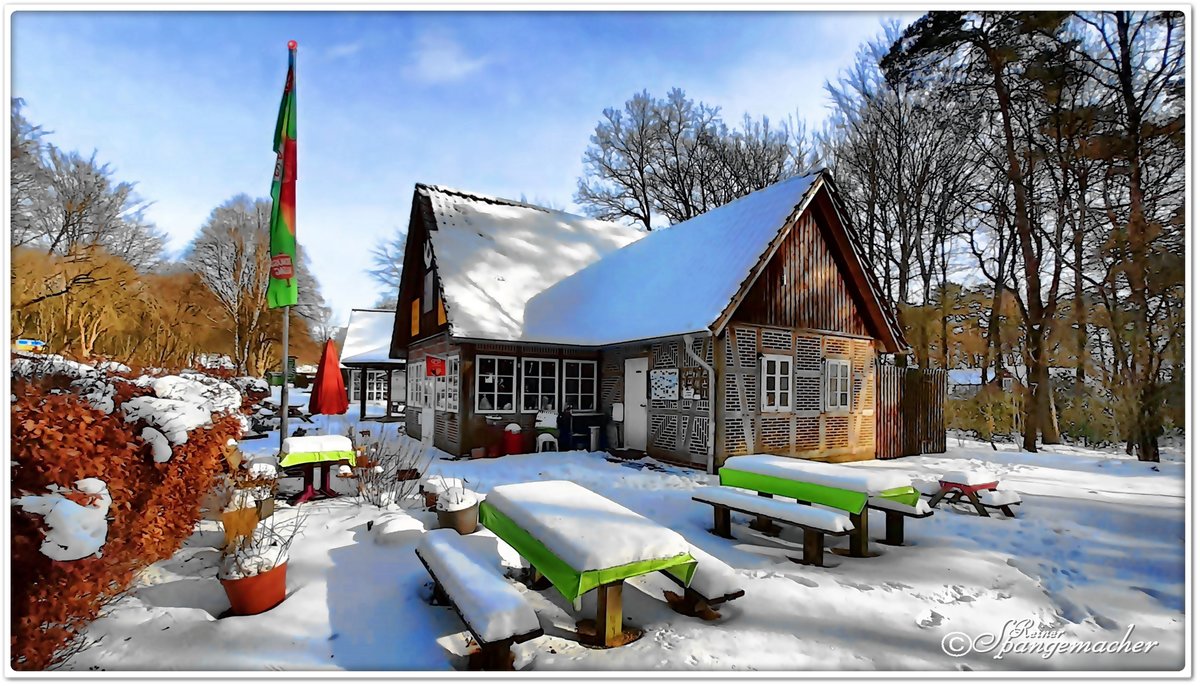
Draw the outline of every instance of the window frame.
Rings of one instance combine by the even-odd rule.
[[[517,414],[520,393],[518,388],[519,372],[519,359],[514,356],[492,355],[475,355],[474,390],[474,410],[476,414],[488,413],[501,414]],[[484,409],[480,407],[480,401],[482,397],[480,378],[482,374],[482,364],[483,360],[492,360],[496,361],[497,386],[495,390],[487,392],[493,397],[494,404],[498,404],[498,398],[501,393],[498,388],[500,375],[499,368],[499,362],[505,360],[511,361],[513,365],[512,384],[513,408],[508,410],[498,408]]]
[[[581,400],[585,396],[580,389],[571,394],[567,389],[567,382],[573,380],[580,382],[589,378],[592,383],[592,390],[590,396],[592,402],[590,409],[583,409],[576,405],[570,405],[573,412],[599,412],[598,365],[596,360],[563,359],[561,366],[561,401],[560,406],[565,409],[569,405],[568,396],[572,395]],[[580,364],[580,372],[579,376],[569,377],[566,369],[568,364]],[[582,374],[583,365],[591,365],[591,376],[587,377]]]
[[[795,394],[795,363],[790,355],[764,354],[760,358],[760,411],[766,413],[792,412],[794,406]],[[768,378],[775,380],[775,389],[767,389],[767,382]],[[774,403],[768,403],[767,396],[768,392],[776,394]],[[774,362],[776,372],[768,373],[768,362]],[[788,399],[787,403],[778,402],[781,394],[786,394]],[[786,381],[787,389],[780,388],[780,381]],[[787,373],[780,372],[781,365],[786,365]]]
[[[431,267],[427,268],[423,277],[423,283],[421,313],[425,314],[433,311],[435,300],[436,283],[435,270]]]
[[[460,356],[456,354],[447,357],[447,365],[446,411],[458,413],[459,409],[461,388],[460,387]]]
[[[416,408],[420,408],[424,407],[422,403],[421,385],[425,372],[425,363],[423,361],[409,363],[406,368],[407,393],[406,396],[407,405]]]
[[[531,357],[521,357],[520,362],[520,406],[519,413],[524,414],[536,414],[544,410],[540,406],[532,410],[526,409],[525,402],[526,397],[525,382],[528,377],[524,370],[524,363],[530,362],[543,363],[553,363],[553,377],[544,376],[540,373],[534,376],[540,382],[551,379],[553,406],[550,411],[558,412],[561,404],[560,399],[561,390],[559,385],[560,373],[560,360],[553,358]],[[544,393],[538,392],[539,397],[544,396]]]
[[[822,381],[822,406],[826,412],[835,413],[849,413],[853,407],[853,368],[851,360],[842,358],[827,358],[823,366],[824,374]],[[830,397],[830,384],[844,377],[840,375],[835,376],[834,369],[846,369],[845,379],[846,385],[844,392],[840,387],[832,392],[836,394],[845,393],[845,403],[835,402],[834,398]]]

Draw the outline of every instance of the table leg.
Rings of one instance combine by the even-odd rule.
[[[597,590],[597,615],[596,619],[597,641],[608,647],[620,646],[623,638],[623,617],[622,598],[623,580],[610,583],[602,585]]]
[[[730,526],[731,526],[731,514],[729,509],[721,506],[714,506],[714,533],[724,538],[732,538]]]
[[[964,493],[979,515],[983,517],[990,517],[990,516],[986,509],[979,500],[975,492],[971,491]]]
[[[879,553],[870,553],[868,546],[868,515],[869,509],[864,507],[860,514],[850,514],[850,518],[855,528],[849,535],[849,548],[839,548],[832,550],[837,554],[849,557],[863,558],[874,557]]]
[[[900,546],[904,545],[904,530],[905,518],[902,514],[890,511],[885,511],[886,536],[880,542],[887,545]]]
[[[950,489],[944,486],[939,489],[939,491],[929,500],[929,504],[931,508],[936,508],[937,504],[949,493]]]
[[[330,472],[332,465],[329,463],[321,463],[321,481],[322,485],[321,489],[321,493],[330,498],[335,498],[340,495],[334,490],[330,481]]]
[[[778,535],[783,529],[779,526],[774,524],[768,516],[757,515],[754,521],[750,525],[752,529],[771,535]],[[772,494],[764,492],[758,492],[759,497],[773,498]]]
[[[290,500],[289,504],[295,506],[311,500],[316,494],[313,484],[315,465],[310,464],[304,466],[304,484],[302,492]]]

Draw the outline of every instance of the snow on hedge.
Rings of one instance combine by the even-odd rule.
[[[105,482],[96,478],[87,478],[76,481],[74,489],[67,489],[54,485],[50,485],[50,492],[44,495],[29,494],[13,499],[12,503],[29,513],[42,516],[45,527],[44,538],[40,551],[49,558],[59,561],[73,561],[93,555],[100,557],[100,548],[104,545],[107,534],[107,513],[112,501]],[[72,491],[86,495],[88,504],[81,504],[67,497]]]
[[[187,443],[188,431],[208,425],[212,422],[212,413],[206,409],[184,401],[158,398],[149,395],[132,399],[121,406],[127,422],[143,421],[162,432],[171,444],[176,445]]]

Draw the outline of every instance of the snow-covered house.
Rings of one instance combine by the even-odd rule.
[[[976,368],[955,368],[947,371],[947,392],[949,397],[958,398],[969,398],[975,396],[984,386],[984,369]],[[1001,375],[1001,384],[1004,392],[1012,392],[1014,385],[1014,374],[1005,366]],[[996,373],[994,367],[988,367],[986,371],[986,385],[993,385],[996,380]]]
[[[713,468],[732,455],[763,452],[829,460],[867,459],[875,456],[875,366],[878,355],[908,349],[902,334],[845,222],[829,175],[820,173],[788,179],[675,226],[650,232],[512,201],[419,183],[414,193],[390,356],[410,360],[406,431],[456,455],[495,440],[495,427],[515,423],[529,430],[540,411],[571,409],[575,417],[599,418],[619,429],[617,443],[658,458]]]
[[[387,420],[395,416],[394,412],[403,401],[406,386],[405,375],[405,359],[390,357],[389,351],[395,314],[395,310],[379,309],[353,309],[351,313],[340,348],[340,360],[349,400],[360,404],[360,417],[367,418],[368,403],[385,407],[382,419]]]

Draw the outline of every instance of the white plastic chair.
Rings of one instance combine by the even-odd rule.
[[[548,433],[542,433],[537,437],[536,446],[536,452],[543,452],[545,447],[553,445],[551,452],[559,452],[559,445],[556,437]]]

